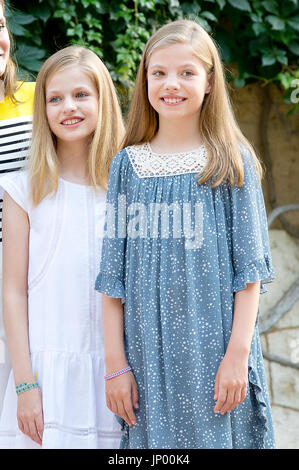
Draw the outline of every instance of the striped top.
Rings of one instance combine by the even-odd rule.
[[[22,168],[27,157],[31,139],[32,127],[32,113],[35,84],[34,82],[25,82],[20,86],[15,95],[19,103],[14,104],[11,100],[6,97],[0,104],[0,175],[4,173],[18,170]],[[2,242],[2,199],[0,199],[0,213],[1,217],[0,224],[0,242]]]

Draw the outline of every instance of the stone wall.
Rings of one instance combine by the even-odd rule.
[[[291,204],[299,203],[298,183],[299,181],[299,160],[298,156],[299,142],[299,111],[293,116],[287,117],[286,114],[290,110],[290,106],[285,104],[280,93],[274,85],[269,88],[270,92],[269,94],[272,102],[268,123],[268,136],[262,130],[262,112],[265,106],[265,90],[259,85],[250,85],[239,89],[231,89],[231,95],[233,104],[237,119],[244,134],[253,144],[262,162],[263,162],[263,141],[267,137],[273,168],[273,172],[276,189],[277,199],[279,205]],[[286,215],[287,219],[299,228],[299,212],[291,212]],[[270,210],[269,195],[266,178],[263,179],[263,187],[266,205],[268,211]],[[282,228],[277,220],[271,228]]]
[[[262,114],[265,104],[265,92],[261,86],[251,85],[239,90],[232,90],[232,99],[239,124],[246,137],[252,142],[262,161],[265,138],[268,140],[278,204],[299,204],[298,184],[299,180],[299,161],[298,157],[299,139],[299,120],[298,113],[291,117],[285,116],[290,107],[283,103],[279,91],[272,85],[270,89],[271,106],[269,115],[267,136],[263,133],[265,124],[262,120]],[[290,448],[299,449],[299,299],[270,329],[261,335],[263,351],[270,356],[273,360],[265,360],[269,390],[272,406],[277,448]],[[274,267],[276,274],[276,281],[268,285],[268,292],[261,296],[260,307],[260,325],[273,310],[276,304],[285,294],[295,280],[299,278],[299,239],[289,235],[283,228],[277,218],[271,227],[269,234]],[[284,214],[288,221],[299,229],[299,211]],[[271,210],[267,183],[265,177],[263,183],[263,189],[268,215]]]
[[[268,383],[273,415],[277,448],[299,449],[299,368],[293,367],[299,364],[299,299],[267,332],[261,334],[262,348],[264,352],[274,357],[275,360],[265,360]],[[299,242],[290,237],[284,230],[269,230],[271,250],[276,279],[273,283],[267,285],[268,292],[262,295],[260,301],[260,325],[263,326],[263,321],[274,308],[279,301],[286,293],[290,287],[299,277]]]

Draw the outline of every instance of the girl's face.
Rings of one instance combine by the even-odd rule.
[[[68,66],[67,68],[54,74],[47,80],[46,87],[46,109],[47,117],[50,128],[56,137],[58,142],[68,142],[89,144],[91,137],[95,130],[97,125],[99,108],[98,97],[98,93],[95,85],[87,73],[77,66]]]
[[[211,88],[208,79],[207,73],[201,60],[195,56],[190,45],[186,44],[176,44],[169,46],[160,48],[153,52],[149,61],[147,76],[148,88],[148,96],[150,103],[159,115],[159,119],[175,120],[193,116],[193,118],[198,120],[205,94],[209,93]]]
[[[0,77],[4,74],[9,57],[10,44],[9,35],[6,26],[6,22],[2,5],[0,5]]]

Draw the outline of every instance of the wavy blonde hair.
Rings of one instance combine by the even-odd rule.
[[[56,73],[70,66],[76,66],[85,72],[93,81],[98,92],[99,104],[98,123],[90,145],[88,160],[89,181],[95,190],[97,186],[107,187],[110,164],[114,155],[118,152],[124,133],[124,128],[122,116],[114,84],[106,67],[97,55],[85,47],[73,45],[60,50],[46,60],[37,77],[34,102],[33,120],[32,143],[27,167],[29,171],[29,176],[32,199],[34,206],[38,205],[44,197],[53,192],[55,196],[58,188],[58,157],[56,151],[56,139],[49,126],[46,113],[46,86],[48,79]]]
[[[212,85],[211,90],[205,97],[202,105],[199,122],[199,129],[207,154],[207,163],[202,173],[198,175],[200,184],[207,182],[215,187],[226,181],[234,185],[242,186],[244,179],[243,161],[240,151],[240,143],[251,151],[260,180],[262,176],[262,167],[252,146],[242,133],[236,121],[227,89],[223,67],[216,44],[206,31],[197,22],[185,19],[169,23],[160,28],[148,41],[145,47],[137,75],[136,83],[128,115],[126,132],[122,147],[139,144],[151,141],[158,131],[159,125],[158,115],[149,102],[147,90],[147,74],[148,66],[151,55],[155,50],[176,44],[187,44],[192,46],[194,55],[201,60],[207,72],[209,81]]]
[[[4,73],[1,77],[1,80],[3,80],[4,88],[4,96],[10,98],[12,102],[16,103],[19,102],[15,97],[16,87],[17,89],[16,69],[16,65],[10,55],[7,63]],[[4,0],[0,0],[0,5],[2,8],[4,13],[5,8],[5,4]],[[10,32],[8,28],[8,31],[10,39],[10,44],[12,44],[12,37]]]

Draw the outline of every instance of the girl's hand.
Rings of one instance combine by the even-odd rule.
[[[18,396],[17,417],[19,429],[25,434],[38,444],[42,445],[43,431],[44,427],[42,405],[42,397],[41,392],[39,388],[35,388],[19,394]]]
[[[136,424],[136,419],[133,408],[137,409],[139,408],[138,401],[138,396],[137,385],[133,374],[131,371],[106,381],[106,402],[109,409],[116,414],[125,420],[129,426]]]
[[[228,355],[226,354],[221,362],[216,375],[214,391],[215,393],[214,400],[217,400],[216,404],[214,408],[214,413],[219,412],[223,415],[227,412],[231,411],[245,399],[248,379],[248,358],[236,355]]]

